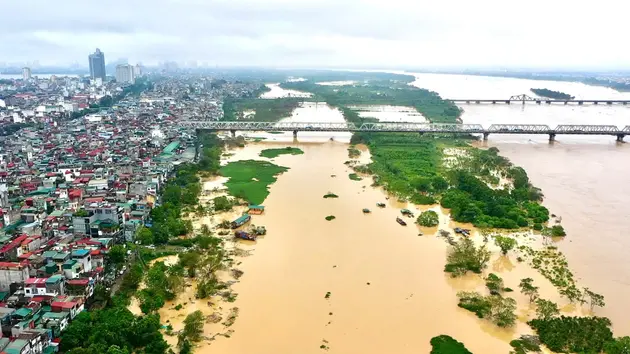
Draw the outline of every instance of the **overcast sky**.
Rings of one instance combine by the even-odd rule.
[[[0,9],[0,63],[21,63],[39,60],[40,64],[87,64],[87,55],[98,47],[106,54],[106,63],[127,57],[130,63],[154,64],[164,60],[205,62],[213,66],[248,65],[282,67],[320,67],[423,68],[427,67],[488,68],[630,68],[630,48],[626,40],[629,3],[621,0],[577,1],[553,0],[437,0],[433,1],[415,0],[59,0],[3,0]]]

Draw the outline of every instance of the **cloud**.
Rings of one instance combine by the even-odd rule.
[[[44,0],[10,1],[3,5],[3,19],[0,23],[0,62],[21,62],[38,60],[43,64],[86,63],[88,54],[97,47],[105,52],[107,62],[123,57],[133,62],[154,63],[167,60],[184,62],[195,60],[221,65],[378,67],[473,67],[480,66],[519,67],[553,66],[560,67],[626,66],[630,61],[630,51],[622,44],[625,31],[625,14],[630,5],[616,0],[601,0],[594,6],[563,0],[530,0],[526,2],[447,0],[434,1],[384,0],[116,0],[103,1],[67,0],[60,2]]]

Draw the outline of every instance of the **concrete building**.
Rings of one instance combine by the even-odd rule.
[[[142,76],[142,67],[139,63],[135,65],[134,70],[134,78],[138,78],[138,77]]]
[[[25,280],[29,278],[29,266],[21,263],[9,262],[0,262],[0,291],[9,291],[11,284],[18,283],[20,284],[25,282]]]
[[[134,67],[128,64],[122,64],[116,66],[116,81],[119,83],[133,83],[135,80],[134,71]]]
[[[23,79],[26,80],[30,80],[32,75],[31,70],[30,68],[26,67],[25,66],[22,70]]]
[[[89,55],[89,65],[91,78],[94,79],[100,78],[101,80],[105,80],[106,74],[105,61],[104,57],[104,53],[97,48],[95,53]]]

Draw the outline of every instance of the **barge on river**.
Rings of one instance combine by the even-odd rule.
[[[234,229],[235,229],[247,223],[251,220],[251,216],[247,214],[244,214],[235,220],[231,222],[231,228]]]

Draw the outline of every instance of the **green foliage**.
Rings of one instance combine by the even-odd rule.
[[[558,306],[554,302],[539,298],[536,301],[536,307],[537,305],[536,311],[537,317],[541,319],[546,320],[550,319],[559,315],[560,313]]]
[[[462,238],[450,247],[447,254],[447,263],[444,270],[453,274],[453,276],[457,276],[465,274],[467,271],[471,271],[475,273],[480,273],[486,266],[490,258],[490,253],[484,245],[477,248],[472,240],[468,238]]]
[[[513,298],[508,298],[497,295],[484,296],[475,292],[459,292],[457,295],[459,299],[458,306],[475,313],[477,317],[489,319],[499,327],[508,327],[513,326],[517,318],[515,314],[516,306],[516,302]]]
[[[348,148],[348,156],[353,159],[357,158],[361,155],[361,151],[357,149],[353,146],[352,146]]]
[[[596,306],[600,307],[604,307],[605,305],[604,296],[593,292],[589,289],[585,288],[583,292],[584,297],[590,299],[590,304],[591,310]],[[587,301],[584,299],[582,299],[582,301]]]
[[[437,213],[432,210],[428,210],[423,212],[419,215],[417,219],[417,223],[422,226],[429,227],[433,227],[438,225],[439,223],[439,217]]]
[[[486,278],[486,286],[489,290],[492,295],[500,295],[503,290],[504,292],[504,283],[502,279],[494,273],[490,273]]]
[[[337,195],[333,193],[329,192],[322,197],[326,199],[329,198],[338,198],[338,195]]]
[[[154,243],[153,233],[152,235],[151,229],[148,228],[143,226],[144,227],[139,228],[137,232],[136,233],[135,239],[144,245],[149,245]]]
[[[137,296],[139,300],[141,310],[146,314],[156,311],[164,306],[165,300],[171,300],[175,298],[176,293],[182,290],[183,286],[184,267],[180,266],[168,266],[161,262],[155,262],[148,271],[145,278],[145,283],[146,287],[138,292]]]
[[[118,266],[125,262],[126,258],[126,252],[127,252],[126,248],[122,245],[115,245],[109,249],[107,253],[107,260],[112,263]]]
[[[555,225],[551,227],[551,235],[555,237],[559,237],[566,236],[566,233],[564,229],[561,225]]]
[[[521,290],[521,294],[522,293],[530,298],[529,299],[530,303],[534,301],[538,296],[538,291],[539,287],[533,285],[533,279],[531,278],[525,278],[520,280],[519,286]]]
[[[545,88],[531,88],[530,90],[535,94],[541,97],[545,97],[553,99],[562,100],[571,100],[575,98],[575,97],[565,93],[557,91],[550,90]]]
[[[556,318],[544,319],[535,319],[527,322],[537,333],[542,343],[546,345],[549,349],[555,352],[600,353],[606,343],[612,342],[613,338],[612,333],[610,329],[611,323],[609,319],[600,317],[571,317],[561,316]]]
[[[529,352],[540,352],[541,350],[540,345],[540,341],[538,337],[530,335],[522,335],[519,339],[513,340],[509,344],[514,348],[514,354],[525,354]]]
[[[360,181],[363,179],[360,176],[355,173],[351,173],[350,175],[349,173],[349,179],[353,180],[354,181]]]
[[[253,204],[262,204],[269,194],[268,186],[277,180],[276,176],[288,170],[288,168],[276,165],[266,161],[245,160],[232,162],[220,169],[220,173],[224,176],[230,179],[225,183],[230,194],[236,197],[244,199]]]
[[[317,99],[321,99],[331,105],[338,107],[367,104],[372,105],[387,105],[410,106],[414,107],[425,117],[432,122],[437,123],[442,122],[455,123],[462,111],[450,101],[442,100],[437,93],[409,85],[405,82],[397,82],[388,80],[372,81],[367,85],[329,86],[319,85],[312,81],[286,82],[280,85],[284,88],[291,89],[313,93]]]
[[[325,218],[327,221],[331,221],[335,219],[336,217],[333,215],[328,215],[330,216],[326,216]]]
[[[159,315],[155,314],[143,316],[134,316],[125,306],[117,305],[106,309],[80,312],[61,335],[61,350],[65,352],[87,353],[89,354],[139,352],[144,348],[144,353],[159,354],[167,353],[168,345],[164,340],[160,331],[161,326]],[[82,347],[84,351],[77,351]]]
[[[269,158],[274,158],[283,154],[298,155],[304,154],[303,150],[302,150],[298,148],[288,147],[284,147],[286,148],[265,149],[260,152],[259,156]]]
[[[193,342],[199,341],[203,332],[204,319],[204,315],[201,311],[197,310],[187,316],[184,320],[184,328],[182,331],[181,336]]]
[[[503,255],[507,255],[508,252],[517,246],[517,241],[513,238],[499,235],[495,235],[494,238],[495,244],[500,248]]]
[[[223,103],[223,109],[224,115],[222,120],[227,121],[244,120],[243,113],[245,111],[251,110],[255,111],[254,116],[246,120],[250,121],[274,122],[291,116],[291,112],[297,108],[301,102],[301,98],[284,98],[270,99],[248,98],[239,98],[227,97]]]
[[[432,338],[430,343],[432,347],[430,354],[473,354],[468,350],[467,350],[464,344],[447,335],[441,335]]]
[[[608,342],[604,345],[604,352],[607,354],[630,354],[630,339],[629,335],[624,337],[617,338],[612,341]]]
[[[213,200],[213,206],[214,210],[219,212],[224,211],[228,211],[232,209],[235,204],[234,200],[231,199],[225,196],[218,196],[220,197],[215,197]]]

